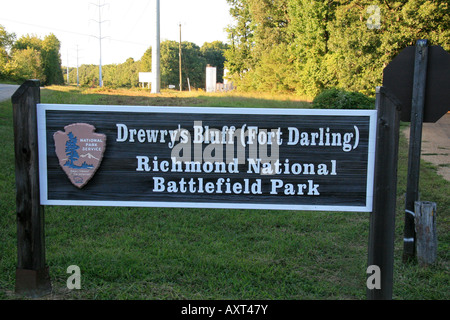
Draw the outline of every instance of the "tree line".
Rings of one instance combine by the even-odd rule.
[[[9,33],[0,24],[0,80],[5,80],[21,82],[27,79],[39,79],[45,85],[59,85],[67,83],[67,67],[61,65],[60,42],[55,35],[51,34],[42,39],[34,35],[27,35],[17,39],[14,33]],[[182,77],[182,87],[187,90],[189,84],[193,88],[205,88],[206,66],[209,65],[217,67],[217,82],[223,82],[223,75],[225,56],[228,45],[220,41],[207,42],[201,47],[193,43],[185,41],[181,43]],[[123,87],[130,88],[139,86],[139,72],[151,72],[152,64],[152,50],[150,46],[145,52],[140,60],[136,61],[132,58],[128,58],[125,62],[118,64],[108,64],[102,66],[102,81],[104,86],[118,88]],[[161,81],[162,88],[166,88],[172,85],[179,89],[179,42],[167,40],[160,43]],[[83,64],[77,68],[69,68],[69,84],[94,87],[99,85],[99,65],[94,65]]]
[[[333,88],[372,95],[376,87],[382,84],[383,69],[404,47],[414,45],[418,39],[428,39],[431,45],[441,45],[445,50],[450,51],[450,10],[448,1],[430,0],[397,0],[393,1],[375,0],[227,0],[234,23],[228,27],[228,44],[217,41],[206,43],[201,47],[191,42],[182,42],[182,86],[186,91],[188,84],[195,88],[205,88],[205,68],[207,64],[217,67],[218,82],[223,82],[223,69],[228,69],[228,77],[240,91],[287,92],[314,97],[324,89]],[[0,25],[0,78],[20,81],[29,78],[39,78],[46,84],[64,84],[66,71],[64,67],[61,71],[60,42],[52,33],[42,40],[32,36],[23,37],[17,40]],[[151,46],[138,61],[130,58],[123,63],[102,66],[103,85],[113,87],[139,87],[139,72],[151,72]],[[167,40],[161,43],[161,85],[164,89],[171,85],[179,86],[179,42]],[[81,65],[78,69],[79,84],[83,86],[98,86],[98,65]],[[77,83],[77,68],[70,68],[69,77],[71,85]]]
[[[7,32],[4,27],[0,25],[0,80],[7,80],[19,82],[29,79],[39,79],[43,85],[56,84],[63,84],[63,78],[61,70],[60,42],[54,34],[47,35],[43,40],[36,36],[26,35],[17,40],[15,34]]]
[[[220,41],[207,42],[201,47],[191,42],[186,41],[181,43],[182,71],[182,86],[185,91],[189,85],[193,88],[205,88],[206,66],[209,65],[217,67],[217,82],[223,82],[223,72],[225,59],[224,55],[228,45]],[[126,87],[130,88],[139,86],[139,72],[151,72],[152,66],[152,49],[150,46],[145,52],[140,60],[135,61],[133,58],[128,58],[124,63],[118,64],[110,64],[102,66],[102,74],[104,86],[111,87]],[[167,40],[160,43],[160,61],[161,83],[161,88],[167,88],[172,85],[179,89],[179,42]],[[74,68],[69,68],[69,78],[70,84],[78,84],[82,86],[96,86],[99,82],[99,78],[98,65],[81,65],[78,69]]]
[[[302,0],[227,0],[231,8],[230,13],[236,23],[228,28],[230,47],[225,53],[227,69],[235,85],[241,90],[262,91],[266,92],[289,91],[302,95],[315,96],[324,89],[336,88],[373,94],[376,87],[382,84],[382,73],[385,66],[406,46],[414,45],[418,39],[428,39],[431,45],[441,45],[446,51],[450,50],[450,18],[448,1],[426,0],[404,0],[388,1],[366,0],[324,0],[320,1]]]

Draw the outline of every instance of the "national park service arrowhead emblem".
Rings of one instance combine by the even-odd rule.
[[[65,132],[59,131],[53,135],[56,154],[59,160],[59,164],[70,180],[76,187],[81,188],[85,186],[94,175],[101,163],[106,145],[106,134],[95,133],[96,128],[92,125],[84,123],[75,123],[64,127]]]

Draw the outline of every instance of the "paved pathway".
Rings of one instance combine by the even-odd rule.
[[[450,112],[443,116],[440,120],[435,123],[424,123],[422,131],[421,158],[428,162],[432,163],[438,167],[438,174],[442,175],[447,181],[450,181]],[[404,132],[409,141],[409,126]]]
[[[0,102],[6,100],[10,99],[11,97],[14,93],[19,87],[19,85],[12,85],[0,84]]]

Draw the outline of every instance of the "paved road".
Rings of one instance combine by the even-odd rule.
[[[19,87],[19,85],[12,85],[0,84],[0,102],[6,100],[10,99],[11,97],[14,93]]]

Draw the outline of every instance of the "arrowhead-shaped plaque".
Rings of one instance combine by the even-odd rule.
[[[94,175],[101,163],[106,145],[106,134],[95,133],[96,128],[92,125],[84,123],[76,123],[64,127],[65,132],[59,131],[54,134],[55,150],[61,167],[74,186],[80,188],[84,187]]]

